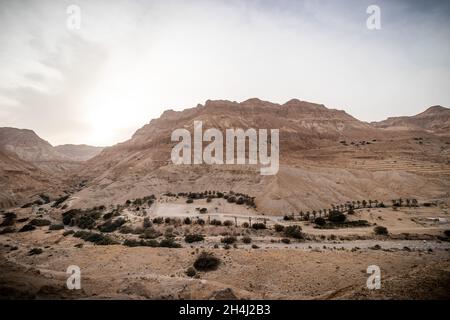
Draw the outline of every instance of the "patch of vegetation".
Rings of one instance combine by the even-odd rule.
[[[222,224],[222,222],[220,220],[214,219],[210,221],[210,225],[221,226]]]
[[[319,217],[315,219],[314,222],[316,225],[320,226],[324,226],[326,224],[326,220],[324,218],[320,217]]]
[[[62,224],[54,224],[49,226],[49,230],[60,230],[64,229],[64,225]]]
[[[374,229],[374,233],[377,235],[387,235],[388,233],[388,229],[386,227],[380,226],[376,226]]]
[[[342,213],[340,211],[334,210],[329,213],[328,219],[330,222],[337,223],[341,223],[345,221],[346,220],[346,216]]]
[[[74,237],[80,238],[86,241],[91,242],[97,245],[110,245],[117,244],[117,242],[111,238],[100,233],[98,233],[87,231],[78,231],[73,234]]]
[[[120,228],[122,225],[126,223],[125,219],[121,218],[119,218],[115,220],[110,219],[108,220],[103,224],[98,227],[98,229],[102,232],[108,233],[113,232]]]
[[[23,226],[19,231],[19,232],[23,232],[32,231],[36,229],[36,227],[35,226],[30,224],[27,224]]]
[[[450,237],[450,230],[445,230],[444,232],[445,236]]]
[[[190,277],[194,277],[196,275],[196,271],[194,267],[189,267],[186,271],[186,275]]]
[[[13,212],[7,212],[3,213],[3,220],[1,224],[0,225],[1,226],[3,227],[10,226],[14,225],[15,221],[15,220],[17,217],[17,215]]]
[[[275,224],[274,226],[274,230],[277,232],[283,232],[284,228],[284,226],[279,224]]]
[[[12,233],[16,231],[16,229],[10,226],[6,227],[1,230],[0,229],[0,234],[5,234]]]
[[[265,229],[266,229],[266,225],[263,223],[254,223],[253,225],[252,223],[252,228],[256,230]]]
[[[41,226],[47,226],[51,225],[51,221],[44,219],[34,219],[30,221],[29,224],[40,227]]]
[[[332,229],[347,228],[364,227],[368,227],[372,225],[366,220],[356,220],[354,221],[347,221],[340,223],[327,223],[324,225],[316,225],[315,228],[322,229]]]
[[[185,242],[190,243],[202,241],[204,240],[204,236],[200,234],[189,234],[185,236]]]
[[[289,244],[291,243],[291,240],[288,238],[282,238],[281,241],[282,243]]]
[[[221,260],[213,255],[213,254],[205,252],[202,252],[197,258],[194,263],[194,266],[196,270],[208,272],[206,271],[212,271],[217,269],[220,264]]]
[[[57,208],[70,197],[70,195],[66,195],[61,197],[56,200],[55,201],[51,206],[52,207]]]
[[[160,247],[173,248],[180,248],[182,247],[181,244],[177,243],[173,238],[166,238],[162,240],[161,240],[159,244]]]
[[[251,237],[247,236],[243,236],[245,237],[241,237],[243,238],[241,239],[243,243],[248,244],[250,244],[252,241]]]
[[[237,238],[233,236],[226,236],[221,239],[221,242],[227,244],[232,244],[236,242],[237,240]]]
[[[153,240],[149,240],[145,241],[143,240],[126,239],[123,243],[123,245],[131,247],[145,246],[150,247],[158,247],[159,245],[158,241],[151,239]]]
[[[233,226],[233,221],[229,220],[227,220],[223,222],[223,225],[228,227]]]
[[[155,224],[162,224],[164,221],[165,220],[161,217],[157,217],[155,218],[151,221]]]
[[[252,249],[259,249],[259,246],[255,245],[257,244],[252,244]]]
[[[147,239],[155,239],[161,236],[162,234],[162,233],[152,227],[150,228],[145,229],[143,233],[140,237],[140,238]]]
[[[284,235],[287,237],[289,237],[297,239],[303,239],[304,237],[303,233],[302,232],[301,233],[302,229],[299,225],[291,225],[293,226],[288,226],[284,228]]]
[[[186,203],[190,204],[193,203],[193,199],[192,198],[188,198],[186,201]]]
[[[35,248],[31,249],[28,253],[29,256],[42,254],[43,252],[44,251],[40,248]]]
[[[63,232],[63,236],[67,236],[71,234],[73,234],[76,232],[73,230],[67,230]]]

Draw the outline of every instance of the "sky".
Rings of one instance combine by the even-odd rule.
[[[306,0],[251,1],[237,0],[158,1],[42,0],[27,1],[13,0],[0,0],[0,125],[31,129],[53,145],[70,143],[106,146],[127,140],[139,128],[168,109],[179,110],[192,107],[209,99],[224,99],[240,102],[254,97],[281,104],[293,98],[323,104],[330,108],[342,109],[362,121],[379,121],[391,116],[414,115],[433,105],[450,106],[450,1]],[[371,4],[380,7],[380,29],[370,30],[365,23],[370,15],[366,10]],[[67,11],[72,4],[80,9],[79,29],[67,27],[74,21],[74,11]]]

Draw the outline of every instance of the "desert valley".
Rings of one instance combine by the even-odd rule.
[[[0,298],[112,299],[450,299],[450,109],[440,106],[433,106],[414,116],[403,116],[370,123],[360,121],[343,111],[295,99],[280,105],[254,98],[239,103],[225,100],[208,100],[205,104],[180,111],[169,110],[140,129],[127,141],[105,148],[82,145],[53,146],[31,130],[0,127]],[[194,121],[202,121],[204,129],[250,128],[279,129],[280,165],[276,175],[261,175],[259,165],[173,164],[171,160],[171,132],[180,127],[193,132]],[[81,269],[81,290],[67,289],[67,268],[74,265]],[[367,288],[368,268],[372,265],[380,266],[382,287],[374,291]]]

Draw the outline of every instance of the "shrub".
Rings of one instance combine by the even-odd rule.
[[[252,244],[252,249],[259,249],[259,246],[255,245],[257,244]]]
[[[447,237],[450,237],[450,230],[445,230],[444,233]]]
[[[35,226],[30,224],[27,224],[23,226],[19,231],[20,232],[32,231],[36,229],[36,227]]]
[[[315,219],[314,222],[316,225],[320,226],[324,226],[326,224],[326,220],[324,218],[320,217],[319,217]]]
[[[251,237],[247,236],[245,236],[242,238],[242,242],[246,244],[250,244],[252,241]]]
[[[153,239],[157,238],[162,235],[162,233],[153,228],[148,228],[142,233],[144,234],[140,235],[140,238],[147,239]]]
[[[263,223],[254,223],[252,226],[253,229],[257,230],[262,229],[266,229],[266,225]]]
[[[108,245],[117,244],[117,242],[112,239],[111,238],[100,233],[91,232],[87,231],[76,231],[73,236],[79,238],[80,238],[86,241],[91,242],[97,245]]]
[[[52,207],[59,207],[60,203],[61,204],[68,199],[70,195],[67,195],[63,196],[57,199],[51,206]]]
[[[206,201],[208,203],[212,202],[212,198],[210,197],[208,197]]]
[[[34,248],[32,249],[28,252],[29,257],[30,256],[34,255],[38,255],[44,252],[43,251],[41,248]]]
[[[293,220],[293,216],[291,216],[285,215],[283,218],[283,220],[288,221]]]
[[[214,219],[210,221],[210,225],[221,226],[222,224],[222,222],[220,220]]]
[[[190,198],[186,200],[186,203],[190,204],[193,203],[193,199],[191,198]]]
[[[227,220],[223,222],[223,225],[228,227],[233,225],[233,221],[229,220]]]
[[[175,248],[181,248],[181,246],[180,244],[175,242],[173,238],[166,238],[162,240],[161,240],[159,244],[160,247]]]
[[[282,232],[284,230],[284,226],[279,224],[275,224],[274,226],[274,230],[277,232]]]
[[[76,232],[73,230],[67,230],[63,232],[63,236],[67,236],[71,234],[73,234]]]
[[[7,212],[3,214],[4,217],[2,223],[1,222],[0,226],[12,226],[14,224],[14,220],[18,217],[17,216],[15,213],[11,212]]]
[[[126,223],[125,219],[121,218],[115,219],[117,220],[112,221],[112,219],[107,220],[104,224],[100,225],[98,228],[101,232],[105,232],[108,233],[116,231],[119,228],[124,224]]]
[[[202,208],[198,211],[202,214],[203,214],[207,213],[207,208]]]
[[[241,197],[239,197],[236,202],[236,204],[240,205],[244,204],[244,199]]]
[[[226,236],[221,239],[221,242],[227,244],[232,244],[236,242],[237,241],[236,237],[232,236]]]
[[[170,224],[172,220],[170,219],[172,218],[166,217],[164,220],[164,221],[166,224]]]
[[[194,263],[194,266],[196,270],[203,271],[209,271],[216,270],[220,264],[220,259],[216,257],[212,254],[210,253],[202,252],[197,258]]]
[[[249,228],[249,223],[245,222],[242,224],[243,229],[244,228]]]
[[[236,198],[234,196],[230,196],[229,198],[228,196],[227,202],[231,203],[235,203],[236,202]]]
[[[205,223],[205,221],[203,219],[199,218],[198,218],[196,222],[196,223],[200,225],[204,225]]]
[[[51,224],[51,221],[44,219],[34,219],[30,221],[30,224],[36,226],[47,226]]]
[[[345,221],[346,219],[345,215],[340,212],[335,210],[336,211],[331,211],[328,217],[328,220],[335,223],[341,223]]]
[[[146,241],[142,240],[126,239],[123,243],[123,245],[131,247],[143,246],[154,247],[158,247],[159,245],[159,243],[155,240],[150,240]]]
[[[151,221],[155,224],[162,224],[164,220],[163,219],[162,217],[157,217],[155,218]]]
[[[190,225],[192,222],[190,218],[189,217],[185,217],[187,218],[184,218],[184,224]]]
[[[194,277],[196,275],[196,271],[195,268],[191,267],[189,267],[186,271],[186,275],[190,277]]]
[[[12,233],[16,231],[16,229],[12,227],[8,226],[9,227],[6,227],[1,230],[0,229],[0,234],[3,234]]]
[[[199,234],[189,234],[185,236],[185,242],[190,243],[202,241],[204,240],[204,236]]]
[[[388,229],[386,227],[380,226],[376,226],[374,229],[375,234],[378,235],[387,235],[388,233]]]
[[[49,226],[49,230],[59,230],[64,229],[64,225],[62,224],[54,224]]]
[[[303,239],[303,233],[300,231],[302,230],[300,226],[296,225],[291,225],[293,226],[289,226],[285,227],[284,232],[284,234],[287,238],[288,237],[299,239]]]
[[[286,244],[290,244],[290,242],[291,242],[289,238],[283,238],[282,237],[281,242]]]
[[[151,227],[152,225],[152,223],[148,217],[145,217],[143,223],[143,228],[146,229]]]

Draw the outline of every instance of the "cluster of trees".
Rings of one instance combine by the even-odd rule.
[[[251,207],[256,208],[255,197],[252,197],[247,194],[233,192],[235,191],[224,192],[212,190],[208,190],[201,192],[191,192],[187,193],[183,192],[177,193],[177,194],[169,192],[164,195],[171,197],[183,197],[187,198],[187,203],[192,203],[198,199],[206,199],[209,203],[215,198],[222,198],[226,199],[230,203],[235,203],[239,205],[246,205]]]
[[[127,206],[133,205],[138,207],[146,204],[150,207],[154,202],[156,199],[155,195],[151,194],[153,195],[143,197],[141,198],[137,198],[133,200],[127,200],[125,203],[126,207]]]
[[[392,202],[393,207],[401,207],[404,205],[407,207],[418,207],[419,205],[418,200],[416,199],[406,199],[398,198],[400,199],[395,199],[391,200]]]

